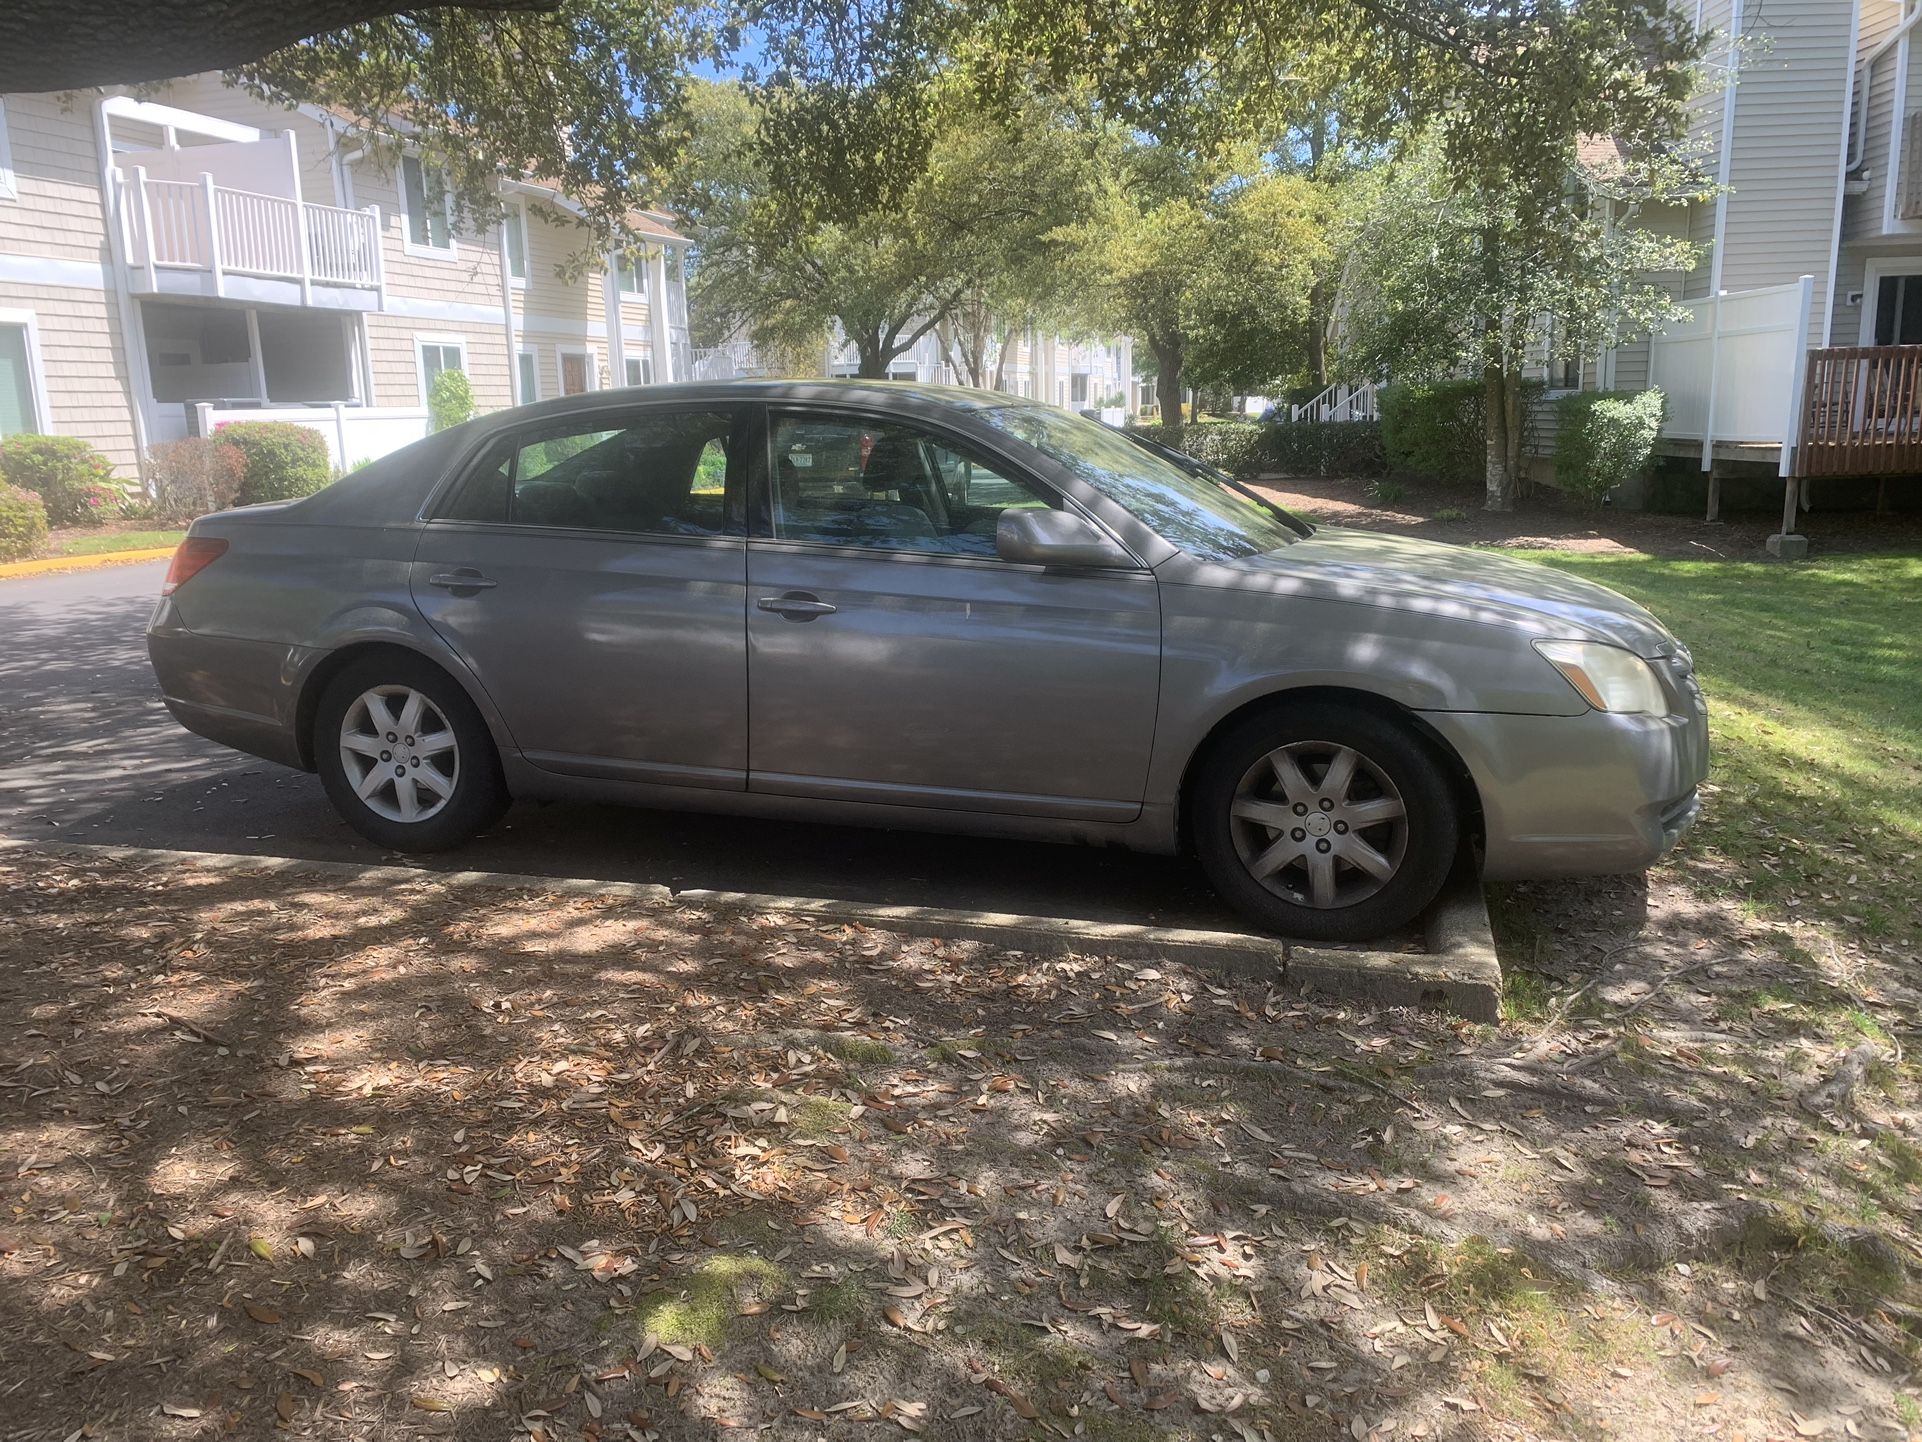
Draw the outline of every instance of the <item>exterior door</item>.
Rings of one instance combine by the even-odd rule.
[[[1139,814],[1153,736],[1160,660],[1159,590],[1145,570],[1071,572],[1003,562],[995,554],[995,528],[1004,509],[1067,504],[1039,483],[944,436],[892,421],[824,411],[776,410],[767,419],[767,456],[757,455],[756,530],[749,546],[750,791],[925,807],[1120,821]]]
[[[412,594],[431,625],[473,669],[529,762],[562,773],[740,790],[746,775],[745,544],[738,484],[730,480],[731,410],[611,407],[597,414],[525,427],[502,438],[473,465],[424,529],[412,572]]]
[[[559,359],[560,388],[563,395],[581,394],[588,390],[588,356],[578,352],[560,351]]]

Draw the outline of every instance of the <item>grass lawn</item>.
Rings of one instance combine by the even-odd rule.
[[[1914,946],[1922,923],[1922,557],[1840,556],[1790,565],[1539,551],[1531,557],[1609,586],[1649,606],[1692,648],[1710,704],[1714,758],[1710,804],[1683,857],[1692,875],[1717,890],[1843,928],[1863,939]]]
[[[54,556],[80,556],[132,550],[154,549],[177,545],[186,535],[184,528],[163,530],[123,530],[64,536],[57,533],[50,540],[48,554]]]

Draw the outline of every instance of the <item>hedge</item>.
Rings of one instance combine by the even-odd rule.
[[[1414,474],[1448,483],[1468,484],[1484,480],[1486,472],[1485,387],[1480,378],[1432,382],[1398,382],[1382,389],[1380,399],[1385,459],[1389,472]],[[1541,381],[1523,381],[1520,407],[1524,432],[1522,448],[1525,455],[1531,449],[1527,432],[1536,402],[1545,387]]]
[[[1232,476],[1252,477],[1268,467],[1265,432],[1270,428],[1253,423],[1213,422],[1186,425],[1155,425],[1136,428],[1139,434],[1185,453]]]
[[[0,481],[0,562],[22,560],[33,556],[46,544],[49,530],[47,513],[41,497],[33,492]]]
[[[120,496],[119,488],[113,485],[113,466],[86,441],[73,437],[21,433],[0,441],[0,481],[36,494],[44,506],[46,521],[55,526],[92,524],[107,498],[106,491],[93,489],[101,486]]]
[[[1305,421],[1275,424],[1268,427],[1266,451],[1271,467],[1285,476],[1380,476],[1387,469],[1383,446],[1383,427],[1379,421],[1359,420],[1355,421]]]
[[[1591,506],[1599,505],[1611,491],[1637,474],[1649,461],[1659,432],[1665,399],[1660,389],[1635,392],[1579,392],[1556,400],[1555,480],[1558,487]]]
[[[244,470],[236,501],[241,505],[300,498],[322,489],[333,479],[327,443],[318,432],[292,422],[243,421],[224,424],[216,429],[216,440],[237,447],[243,458]]]

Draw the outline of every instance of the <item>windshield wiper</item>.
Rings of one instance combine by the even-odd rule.
[[[1137,446],[1188,473],[1213,482],[1253,501],[1272,514],[1286,527],[1302,538],[1308,538],[1315,533],[1314,524],[1297,516],[1250,486],[1190,454],[1149,438],[1132,429],[1112,427]]]

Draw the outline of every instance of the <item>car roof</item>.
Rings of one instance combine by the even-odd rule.
[[[482,419],[489,427],[549,417],[563,417],[622,405],[659,402],[728,404],[791,401],[812,404],[847,404],[922,413],[963,411],[974,412],[1005,408],[1037,408],[1040,402],[999,392],[918,382],[845,378],[790,380],[742,378],[716,381],[697,381],[595,390],[495,412]]]

